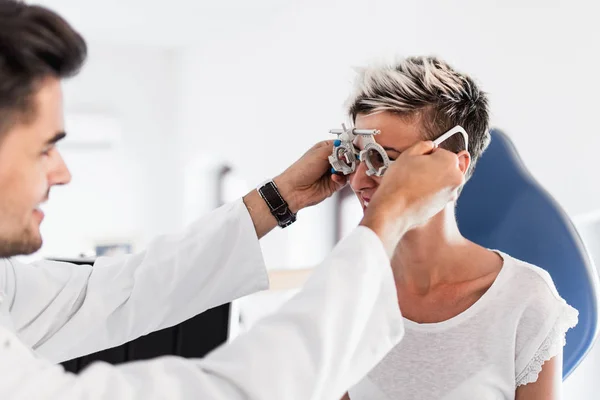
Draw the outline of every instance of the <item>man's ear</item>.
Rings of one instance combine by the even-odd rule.
[[[459,167],[463,174],[466,174],[468,170],[471,163],[471,158],[469,152],[468,152],[464,150],[457,154],[459,161]]]

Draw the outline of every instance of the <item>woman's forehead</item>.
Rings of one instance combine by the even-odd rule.
[[[421,139],[421,134],[420,125],[417,118],[407,118],[388,112],[381,112],[367,115],[361,114],[356,117],[355,126],[358,129],[376,129],[380,131],[380,134],[374,136],[376,142],[383,147],[387,147],[402,151],[411,146]],[[363,147],[362,138],[358,137],[354,143],[359,149]]]

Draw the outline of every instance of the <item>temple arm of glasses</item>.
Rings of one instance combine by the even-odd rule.
[[[438,146],[443,142],[452,136],[457,133],[461,133],[464,140],[465,146],[465,150],[468,151],[468,135],[464,129],[460,126],[456,126],[433,141],[436,146]]]

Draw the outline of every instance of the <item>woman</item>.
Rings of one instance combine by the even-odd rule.
[[[391,262],[398,294],[398,301],[405,320],[406,336],[393,351],[343,398],[355,400],[402,399],[486,400],[491,399],[546,400],[559,398],[562,379],[562,351],[566,331],[577,324],[577,312],[559,296],[547,272],[501,252],[481,247],[461,236],[456,220],[453,203],[425,224],[407,233],[397,247]],[[364,69],[359,77],[348,110],[357,129],[375,129],[381,132],[374,137],[391,161],[420,139],[432,140],[459,124],[468,134],[468,143],[459,135],[454,135],[440,146],[459,154],[459,165],[468,180],[477,161],[489,143],[487,98],[471,78],[452,69],[449,65],[435,58],[411,58],[391,67]],[[350,176],[350,184],[365,210],[383,178],[368,172],[368,163],[359,161],[356,169]],[[365,145],[360,138],[354,143],[359,153]]]

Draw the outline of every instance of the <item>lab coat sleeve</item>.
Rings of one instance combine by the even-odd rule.
[[[127,256],[99,258],[93,267],[46,261],[26,265],[12,260],[3,260],[0,264],[0,287],[10,305],[10,315],[17,335],[39,354],[56,363],[119,345],[156,330],[175,325],[213,307],[268,287],[268,278],[260,247],[251,218],[243,202],[239,200],[216,210],[197,221],[180,234],[159,237],[151,242],[145,252]]]
[[[96,362],[78,376],[66,373],[40,359],[33,359],[27,365],[17,358],[18,344],[0,343],[0,398],[73,399],[156,399],[267,400],[338,400],[346,390],[376,365],[391,348],[398,343],[403,334],[403,325],[390,266],[382,244],[372,231],[361,227],[344,240],[315,272],[302,291],[281,307],[279,311],[261,320],[249,331],[200,360],[192,360],[170,357],[115,366]]]

